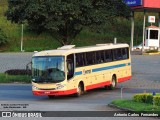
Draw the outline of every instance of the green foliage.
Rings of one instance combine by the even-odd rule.
[[[23,75],[11,75],[0,73],[0,83],[11,83],[16,82],[29,83],[31,82],[31,76]]]
[[[6,71],[5,70],[5,74],[12,75],[31,75],[31,70],[21,69],[11,69]]]
[[[155,96],[154,95],[153,100],[154,105],[159,106],[160,106],[160,96]]]
[[[97,1],[93,0],[82,0],[84,1],[76,0],[38,0],[40,1],[34,0],[9,0],[8,10],[6,13],[7,18],[13,22],[17,23],[21,23],[27,21],[28,25],[29,25],[30,29],[37,31],[39,33],[46,31],[51,34],[53,38],[54,38],[63,45],[67,44],[71,44],[74,40],[75,37],[81,32],[84,27],[86,27],[91,30],[100,31],[102,25],[107,25],[108,23],[112,23],[114,18],[118,17],[116,16],[121,16],[127,18],[129,17],[130,13],[129,7],[127,7],[123,1],[124,0],[101,0]]]
[[[151,104],[144,103],[136,102],[132,100],[115,100],[111,102],[113,103],[111,104],[113,104],[119,107],[133,110],[134,111],[141,111],[139,112],[146,111],[152,111],[159,112],[160,111],[160,107],[155,107],[153,111],[153,105]]]
[[[135,94],[133,97],[133,101],[137,102],[146,103],[152,104],[153,102],[153,95],[152,94],[144,93],[142,94]]]
[[[8,41],[8,39],[5,33],[3,32],[1,28],[0,29],[0,45],[6,44]]]
[[[131,25],[130,20],[127,20],[121,17],[117,17],[116,19],[108,20],[106,24],[104,25],[98,25],[94,28],[92,27],[95,31],[88,29],[85,27],[76,37],[72,43],[78,46],[94,45],[96,44],[113,42],[114,37],[116,37],[119,43],[130,43],[130,31]],[[0,27],[6,34],[8,38],[9,42],[4,46],[0,46],[0,51],[15,52],[19,52],[20,50],[21,29],[21,25],[16,24],[10,21],[8,21],[4,15],[8,8],[8,5],[7,0],[0,0]],[[29,29],[28,28],[27,22],[24,27],[24,50],[29,52],[45,50],[54,49],[61,46],[61,44],[56,40],[50,36],[50,34],[43,33],[39,34]],[[140,44],[142,42],[143,14],[138,12],[136,13],[135,14],[135,36],[134,45]],[[150,15],[151,13],[147,14]],[[155,17],[158,18],[158,17],[159,16]],[[158,25],[158,23],[155,24]]]
[[[147,103],[152,104],[153,102],[153,95],[149,94],[145,96],[145,103]]]
[[[160,106],[160,94],[155,94],[157,95],[153,97],[153,95],[148,93],[144,93],[142,94],[135,94],[133,97],[133,101],[142,103],[146,103],[153,104],[157,106]]]

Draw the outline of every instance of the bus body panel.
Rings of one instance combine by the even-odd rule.
[[[128,54],[129,58],[128,59],[122,60],[113,61],[99,64],[91,65],[86,66],[78,67],[75,66],[74,72],[74,76],[71,79],[67,80],[67,77],[63,82],[57,83],[36,83],[32,82],[32,91],[34,95],[40,96],[59,95],[68,95],[72,94],[77,93],[77,89],[80,82],[83,82],[84,86],[84,91],[90,90],[92,89],[101,87],[106,86],[110,86],[112,82],[112,78],[114,74],[116,77],[116,82],[119,83],[124,82],[131,79],[131,62],[130,53]],[[75,56],[76,52],[77,51],[70,50],[69,49],[67,53],[65,49],[65,51],[59,53],[62,55],[66,55],[64,56],[67,57],[67,55],[74,54]],[[35,54],[34,57],[37,56],[46,56],[43,54],[48,52],[46,50],[44,53],[42,52]],[[121,47],[117,47],[118,48],[128,47],[128,51],[129,49],[129,48],[126,44],[124,45],[119,46]],[[50,50],[50,53],[48,55],[48,56],[52,56],[56,53],[53,53]],[[61,86],[61,88],[57,89],[55,89],[59,86]],[[115,49],[117,48],[116,47],[113,47],[114,49]],[[67,72],[67,67],[65,69]],[[108,48],[111,49],[112,47],[110,47]],[[97,48],[98,50],[100,49],[98,48]],[[80,51],[77,52],[80,53]],[[66,52],[66,54],[63,53]],[[58,55],[58,53],[55,54]],[[66,62],[65,65],[66,67]],[[55,88],[53,89],[50,88]]]
[[[118,83],[126,81],[131,79],[131,66],[129,60],[122,60],[124,61],[108,63],[99,65],[89,66],[76,69],[75,73],[82,73],[77,75],[76,74],[75,78],[82,78],[85,85],[86,90],[87,90],[104,86],[109,86],[111,83],[112,76],[115,74],[117,78],[117,81]],[[90,73],[84,71],[88,71],[89,70],[92,72]]]

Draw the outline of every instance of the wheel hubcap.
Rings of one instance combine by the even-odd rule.
[[[116,84],[114,79],[112,82],[112,86],[115,87],[115,83]]]
[[[78,94],[81,94],[81,88],[82,87],[78,86]]]

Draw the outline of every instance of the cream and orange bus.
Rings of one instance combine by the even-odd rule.
[[[127,44],[98,44],[94,46],[78,47],[76,49],[75,45],[68,45],[52,50],[44,51],[35,53],[32,58],[32,91],[34,95],[41,96],[48,96],[50,97],[62,95],[68,95],[75,94],[77,97],[89,90],[96,88],[103,87],[111,89],[114,89],[118,83],[126,81],[131,79],[131,60],[130,56],[129,47]]]

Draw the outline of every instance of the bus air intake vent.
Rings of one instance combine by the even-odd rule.
[[[67,49],[71,49],[75,47],[75,45],[67,45],[63,46],[56,49],[64,50]]]
[[[96,46],[104,46],[113,45],[113,43],[108,43],[104,44],[96,44]]]

